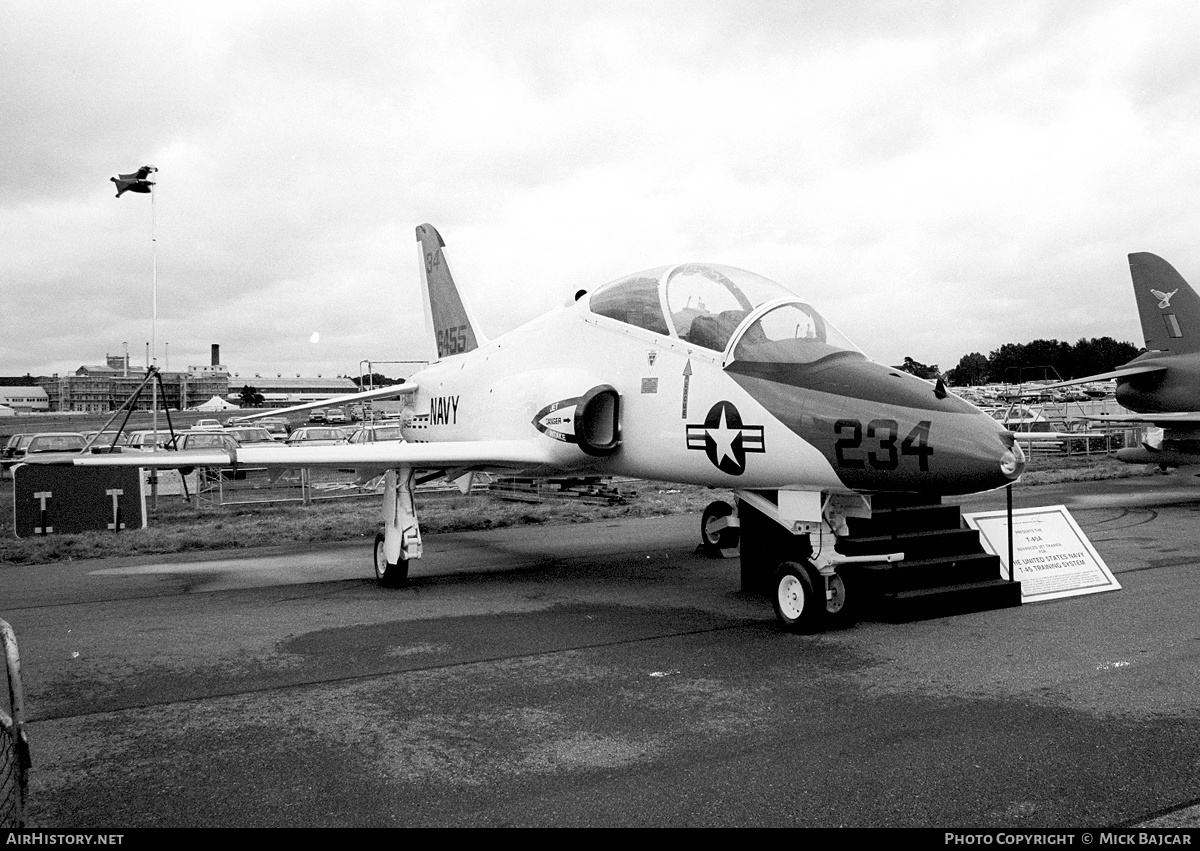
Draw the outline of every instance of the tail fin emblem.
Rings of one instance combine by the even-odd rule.
[[[1177,287],[1169,293],[1165,293],[1155,289],[1151,289],[1150,292],[1155,298],[1159,299],[1158,307],[1161,309],[1165,309],[1169,307],[1171,298],[1179,291]]]

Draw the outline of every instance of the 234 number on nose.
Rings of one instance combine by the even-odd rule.
[[[884,419],[871,420],[864,426],[860,420],[840,419],[834,423],[834,431],[839,437],[835,444],[835,454],[839,466],[850,469],[864,469],[868,466],[880,470],[894,470],[899,466],[900,456],[916,456],[920,471],[927,471],[929,467],[929,457],[935,452],[929,444],[930,421],[920,421],[903,440],[899,440],[900,428],[896,420]]]

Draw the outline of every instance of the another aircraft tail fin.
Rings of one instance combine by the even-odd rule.
[[[420,245],[423,292],[426,314],[431,320],[439,358],[461,354],[475,349],[488,341],[478,329],[478,324],[460,296],[446,261],[443,250],[445,244],[437,230],[431,224],[422,224],[416,228],[416,238]]]
[[[1156,255],[1142,252],[1130,254],[1128,258],[1146,349],[1183,353],[1200,351],[1200,297],[1169,263]]]

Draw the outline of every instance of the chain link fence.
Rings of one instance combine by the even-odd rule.
[[[5,655],[9,700],[8,713],[0,707],[0,828],[12,829],[24,827],[29,773],[31,765],[29,746],[24,727],[23,691],[21,685],[19,656],[15,634],[7,622],[0,620],[0,639]]]

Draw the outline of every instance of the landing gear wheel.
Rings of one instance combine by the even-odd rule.
[[[827,579],[827,583],[830,594],[826,602],[825,625],[831,628],[839,628],[851,626],[856,620],[855,611],[856,607],[852,597],[848,599],[847,592],[847,583],[841,575],[836,573]]]
[[[701,523],[701,535],[702,547],[705,553],[712,556],[724,556],[730,551],[737,549],[739,542],[739,528],[724,526],[722,522],[733,514],[733,507],[723,501],[714,501],[704,508]]]
[[[826,603],[823,592],[824,584],[814,569],[806,563],[787,561],[781,564],[776,572],[772,600],[777,618],[787,631],[799,633],[815,632],[824,623],[826,615]]]
[[[407,582],[408,572],[408,561],[402,558],[398,563],[388,564],[384,551],[384,533],[377,533],[374,545],[374,567],[377,580],[381,586],[391,588],[403,586]]]

